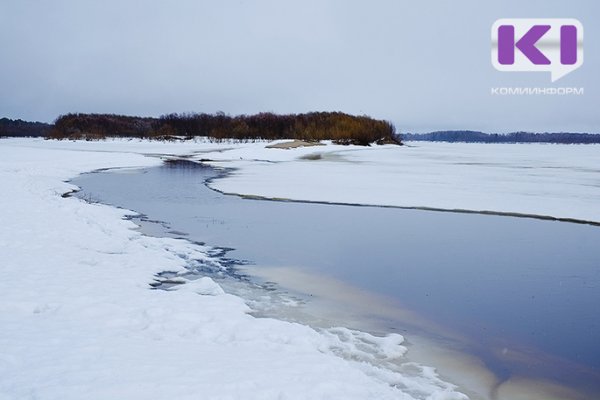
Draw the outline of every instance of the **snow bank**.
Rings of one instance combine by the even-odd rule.
[[[227,162],[226,166],[239,168],[226,178],[213,181],[210,186],[223,192],[272,198],[390,206],[511,213],[600,222],[600,145],[484,144],[409,142],[407,146],[378,146],[369,148],[331,145],[314,148],[282,149],[265,149],[263,144],[249,145],[217,153],[204,153],[203,157]],[[222,161],[212,165],[225,165]]]
[[[123,218],[127,211],[59,196],[74,187],[63,181],[81,172],[100,168],[148,166],[159,163],[159,159],[139,155],[162,153],[196,155],[210,150],[214,156],[230,146],[205,143],[166,144],[134,141],[115,141],[95,143],[0,139],[0,273],[0,399],[284,399],[465,399],[453,386],[440,380],[431,368],[401,362],[406,350],[399,335],[380,338],[342,328],[319,332],[302,325],[248,315],[248,308],[241,298],[227,294],[209,277],[174,286],[172,290],[150,290],[154,275],[164,270],[182,274],[190,260],[208,260],[209,249],[176,239],[141,236],[133,223]],[[244,154],[265,144],[240,146],[235,150]],[[294,156],[306,151],[298,148]]]

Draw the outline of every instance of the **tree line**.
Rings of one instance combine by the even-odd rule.
[[[367,145],[375,142],[379,144],[388,143],[400,144],[393,124],[387,121],[374,119],[367,116],[355,116],[339,112],[313,112],[301,114],[287,114],[261,113],[253,115],[245,115],[231,116],[220,112],[215,114],[199,113],[168,114],[157,118],[153,118],[106,114],[70,114],[62,115],[56,120],[49,137],[58,139],[69,138],[100,139],[110,137],[134,137],[138,138],[171,139],[179,137],[188,138],[203,136],[218,140],[229,139],[245,140],[264,139],[268,140],[283,139],[295,139],[307,141],[328,140],[341,144],[350,144]]]
[[[14,120],[6,118],[0,118],[0,137],[39,137],[48,135],[53,125],[39,122],[29,122],[18,119]]]
[[[439,131],[422,134],[416,134],[408,133],[402,135],[402,139],[408,141],[431,141],[454,142],[497,143],[544,143],[567,144],[587,144],[600,143],[600,134],[559,132],[557,133],[544,133],[516,132],[505,134],[490,134],[477,131]]]

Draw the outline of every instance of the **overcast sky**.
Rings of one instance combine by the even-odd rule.
[[[336,110],[391,120],[400,132],[418,132],[443,129],[470,129],[498,132],[521,130],[538,131],[600,131],[600,1],[565,1],[417,1],[323,1],[269,1],[29,0],[0,0],[0,116],[52,122],[59,114],[71,112],[115,113],[150,116],[187,111],[239,114],[266,111],[281,113]],[[508,17],[567,17],[580,19],[585,30],[583,67],[552,84],[548,73],[498,72],[490,64],[490,29],[495,20]],[[489,89],[500,86],[555,87],[584,87],[584,96],[492,96]]]

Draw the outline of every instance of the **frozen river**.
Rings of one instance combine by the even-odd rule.
[[[226,256],[250,262],[243,270],[257,281],[274,281],[278,291],[294,291],[308,306],[326,289],[341,311],[335,323],[379,332],[390,331],[400,332],[410,338],[412,333],[440,339],[459,350],[477,356],[501,381],[516,377],[541,379],[596,393],[600,393],[600,289],[600,227],[536,219],[385,208],[255,200],[223,195],[206,187],[205,180],[218,178],[219,172],[187,161],[140,170],[109,171],[83,175],[71,182],[82,188],[81,197],[138,211],[151,219],[165,222],[171,231],[208,245],[232,248]],[[336,295],[335,290],[353,290],[350,303],[347,296]]]

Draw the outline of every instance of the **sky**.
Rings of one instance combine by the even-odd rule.
[[[571,131],[600,133],[600,23],[600,2],[589,0],[552,1],[518,0],[491,1],[322,0],[280,1],[124,0],[4,0],[0,1],[0,117],[51,122],[59,115],[72,112],[113,113],[151,117],[173,112],[223,112],[234,115],[262,112],[293,113],[312,111],[340,111],[393,121],[399,132],[421,132],[449,129],[470,129],[491,132],[530,131]],[[580,68],[552,84],[549,72],[500,72],[491,63],[491,26],[498,18],[576,18],[584,25],[584,63]],[[495,87],[584,87],[584,95],[556,96],[528,95],[493,96],[490,90]]]

